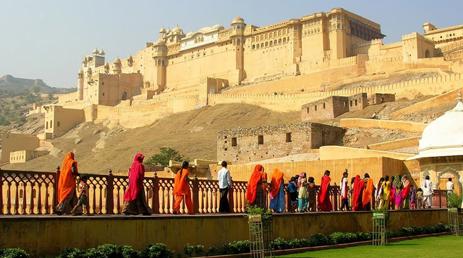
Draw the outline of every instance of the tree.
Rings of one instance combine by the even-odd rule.
[[[48,95],[48,100],[53,100],[53,95],[54,94],[50,93]]]
[[[37,86],[34,86],[32,89],[32,91],[36,94],[38,94],[41,90],[41,88]]]
[[[145,165],[161,165],[165,167],[169,165],[169,160],[179,161],[180,162],[184,160],[189,160],[185,156],[181,155],[178,151],[169,147],[161,147],[160,149],[160,153],[154,155],[144,162]]]

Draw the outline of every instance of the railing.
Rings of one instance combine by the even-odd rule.
[[[44,214],[50,214],[57,203],[57,188],[59,176],[59,166],[56,172],[44,172],[0,170],[0,214],[13,215]],[[95,214],[121,214],[123,209],[123,196],[128,187],[128,176],[115,176],[110,169],[109,175],[88,174],[88,182],[89,212]],[[155,173],[154,177],[145,177],[144,184],[145,197],[148,204],[153,210],[154,214],[173,214],[173,207],[174,197],[172,193],[174,186],[174,178],[160,178]],[[189,183],[191,189],[194,212],[199,214],[219,213],[220,193],[217,180],[205,180],[199,179],[195,176]],[[242,181],[233,181],[228,193],[230,211],[234,213],[245,213],[247,182]],[[329,193],[333,211],[338,211],[341,204],[340,188],[335,184],[329,188]],[[433,207],[442,208],[447,207],[446,193],[442,190],[434,190]],[[291,212],[289,189],[285,185],[285,211]],[[182,203],[179,213],[188,213],[184,203]],[[319,186],[316,186],[316,203],[318,203]],[[371,204],[373,210],[375,207],[374,197],[372,193]],[[266,193],[267,207],[269,207],[270,199]],[[352,195],[348,190],[350,200]]]

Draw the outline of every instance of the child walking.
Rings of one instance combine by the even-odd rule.
[[[418,209],[424,208],[423,207],[423,202],[422,204],[423,198],[423,192],[422,188],[418,188],[418,190],[416,194],[417,202]]]
[[[88,176],[83,174],[80,175],[79,190],[79,199],[77,205],[75,206],[71,212],[72,216],[78,215],[76,211],[78,208],[82,208],[83,212],[86,215],[90,215],[88,208],[88,186],[87,182]]]

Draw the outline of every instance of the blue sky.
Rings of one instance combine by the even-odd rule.
[[[382,33],[388,35],[383,42],[388,43],[400,41],[402,35],[414,32],[423,33],[422,24],[429,21],[439,28],[463,24],[461,13],[463,9],[463,1],[459,0],[446,1],[410,0],[398,1],[394,0],[382,1],[369,0],[335,1],[326,0],[320,1],[304,0],[232,0],[228,1],[192,0],[168,0],[164,1],[120,0],[69,1],[55,0],[0,0],[0,76],[7,74],[22,78],[42,79],[49,85],[55,87],[76,87],[77,72],[80,68],[82,57],[86,54],[90,54],[95,47],[105,49],[107,62],[113,62],[116,57],[124,58],[144,48],[146,42],[152,42],[158,39],[158,31],[162,26],[173,28],[178,24],[186,33],[219,23],[227,28],[234,17],[241,16],[247,24],[262,26],[322,11],[327,12],[336,7],[341,7],[380,24],[382,28]]]

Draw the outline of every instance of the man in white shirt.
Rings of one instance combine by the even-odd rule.
[[[426,176],[425,179],[422,184],[423,196],[423,203],[424,208],[431,208],[432,206],[432,196],[433,192],[432,183],[429,179],[431,178],[428,176]]]
[[[218,173],[218,182],[221,195],[219,210],[220,213],[226,213],[230,212],[229,204],[228,199],[228,188],[231,187],[231,180],[230,173],[227,168],[227,163],[226,161],[222,161],[221,166],[222,164],[222,168]]]
[[[448,195],[452,194],[454,189],[454,185],[452,181],[452,178],[448,178],[448,182],[446,184],[447,193]]]

